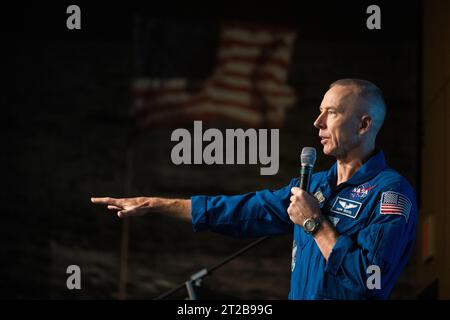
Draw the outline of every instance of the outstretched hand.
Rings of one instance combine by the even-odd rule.
[[[99,204],[107,205],[107,209],[117,212],[118,217],[122,218],[130,216],[141,216],[149,212],[151,208],[150,202],[151,198],[144,197],[126,198],[121,198],[101,197],[97,198],[92,196],[91,201],[92,203]]]

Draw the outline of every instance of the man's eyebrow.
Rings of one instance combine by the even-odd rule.
[[[332,110],[336,111],[337,109],[337,107],[333,106],[328,106],[324,107],[320,106],[319,109],[321,112],[323,109],[328,110]]]

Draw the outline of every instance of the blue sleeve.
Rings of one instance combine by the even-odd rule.
[[[195,196],[191,197],[191,204],[192,222],[194,231],[199,231],[208,230],[222,234],[240,237],[257,237],[265,235],[277,235],[291,233],[293,229],[293,224],[287,213],[287,209],[289,205],[291,193],[290,189],[295,186],[298,186],[298,178],[293,178],[288,185],[278,190],[265,190],[239,195],[228,196],[224,195],[216,196]]]
[[[328,259],[325,270],[327,275],[333,277],[336,282],[350,290],[358,291],[358,294],[367,298],[387,298],[405,265],[411,253],[414,242],[417,219],[417,209],[415,197],[412,189],[404,184],[400,183],[386,188],[380,192],[371,214],[368,225],[352,236],[340,235],[336,242]],[[398,196],[402,202],[402,214],[396,213],[392,214],[390,207],[381,199]],[[379,288],[369,289],[367,285],[369,277],[375,274],[373,267],[369,268],[370,265],[379,268],[380,274]],[[377,283],[370,280],[372,285]]]

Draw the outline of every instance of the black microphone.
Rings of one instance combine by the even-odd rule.
[[[311,178],[312,176],[313,167],[315,163],[316,159],[316,152],[315,148],[311,147],[304,147],[302,150],[301,157],[300,182],[300,189],[305,190],[303,191],[309,192]]]

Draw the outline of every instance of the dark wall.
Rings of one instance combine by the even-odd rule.
[[[10,46],[8,88],[3,125],[6,150],[1,159],[5,161],[3,210],[0,275],[0,296],[11,298],[112,298],[116,296],[119,265],[122,221],[104,209],[92,206],[89,201],[90,196],[118,196],[150,195],[185,197],[195,194],[241,193],[258,189],[281,187],[298,174],[300,149],[306,145],[320,147],[313,121],[318,113],[318,106],[329,84],[338,78],[351,77],[371,80],[383,90],[388,107],[388,117],[379,139],[379,146],[384,149],[389,164],[417,185],[418,121],[418,38],[408,33],[401,37],[348,37],[344,34],[326,34],[311,22],[305,24],[296,41],[289,81],[299,95],[298,104],[289,110],[285,127],[280,130],[280,170],[276,176],[259,176],[259,166],[176,166],[171,163],[170,152],[174,144],[170,140],[171,129],[147,131],[137,130],[127,113],[131,102],[130,85],[133,74],[133,53],[132,24],[126,24],[117,40],[111,33],[108,37],[91,37],[72,39],[13,39]],[[167,217],[157,215],[130,219],[129,283],[128,298],[151,298],[183,281],[192,273],[205,266],[210,266],[251,241],[247,239],[232,239],[210,233],[194,234],[190,225]],[[220,292],[243,298],[286,298],[289,286],[291,236],[272,239],[219,270],[205,284]],[[82,291],[66,290],[66,266],[78,264],[82,270]],[[319,156],[317,170],[327,169],[333,159]]]

